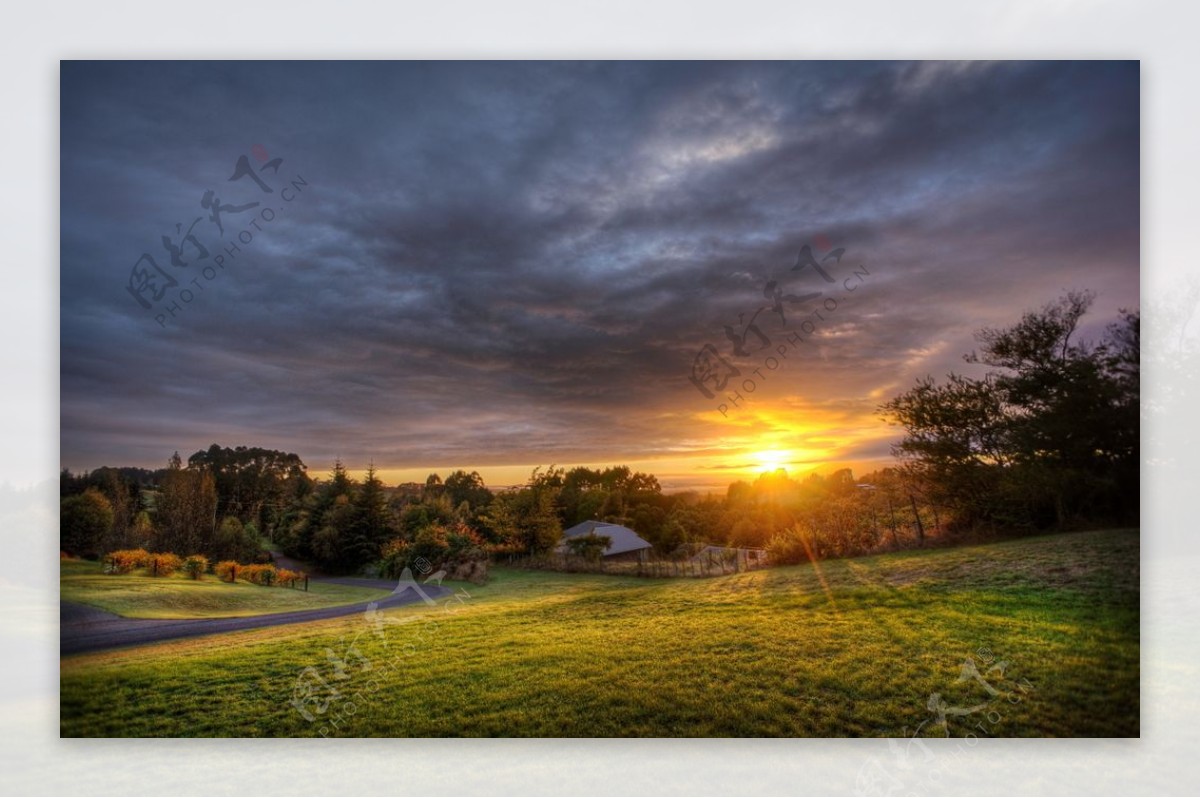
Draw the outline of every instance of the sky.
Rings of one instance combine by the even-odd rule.
[[[1137,62],[63,62],[61,67],[60,362],[61,465],[77,472],[111,464],[161,468],[174,450],[186,456],[211,444],[261,446],[297,453],[318,477],[339,458],[355,473],[373,463],[389,485],[455,469],[478,470],[492,487],[521,483],[536,466],[627,465],[656,474],[666,489],[710,489],[780,466],[795,475],[885,467],[902,432],[877,415],[878,406],[926,375],[981,372],[962,361],[980,327],[1005,326],[1073,288],[1097,292],[1082,335],[1093,338],[1139,299],[1139,67]]]

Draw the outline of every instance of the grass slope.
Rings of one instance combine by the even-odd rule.
[[[232,584],[207,574],[203,580],[193,580],[181,573],[167,577],[152,577],[139,572],[126,575],[104,574],[100,563],[68,560],[60,564],[60,586],[62,599],[90,605],[128,618],[175,619],[237,617],[320,608],[369,601],[388,595],[388,591],[315,582],[310,583],[309,591],[254,585],[240,581]]]
[[[1139,539],[1136,529],[1049,536],[975,547],[913,552],[768,570],[703,580],[654,580],[498,570],[492,582],[445,606],[395,609],[381,629],[355,617],[225,635],[218,641],[198,639],[64,659],[61,668],[61,729],[63,736],[448,736],[840,736],[912,734],[919,726],[921,736],[1136,736],[1139,732]],[[317,685],[329,708],[306,703],[312,722],[288,702],[298,695],[298,673],[310,666],[340,692],[337,699]],[[928,706],[934,692],[949,706],[976,709],[942,728]],[[982,680],[960,680],[967,657],[973,657]]]

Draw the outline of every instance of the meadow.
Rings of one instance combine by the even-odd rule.
[[[150,576],[141,569],[128,574],[105,574],[99,561],[65,560],[60,563],[60,594],[62,599],[88,605],[129,618],[154,619],[181,619],[237,617],[320,608],[375,600],[387,596],[389,591],[313,581],[307,590],[282,587],[266,587],[241,581],[231,583],[219,580],[210,574],[197,581],[181,572],[161,577]]]
[[[61,663],[61,732],[63,736],[953,736],[1139,736],[1139,531],[1107,530],[1036,537],[968,547],[914,551],[764,570],[705,579],[656,579],[495,569],[487,586],[455,585],[456,598],[391,610],[372,620],[356,616],[62,658]],[[295,591],[246,587],[286,595]]]

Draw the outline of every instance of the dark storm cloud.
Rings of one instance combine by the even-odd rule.
[[[1069,288],[1095,287],[1100,317],[1138,302],[1138,67],[1131,63],[869,64],[831,63],[254,63],[64,63],[62,70],[62,452],[64,465],[157,464],[176,448],[185,454],[214,441],[279,446],[321,467],[336,455],[393,467],[452,461],[466,463],[614,461],[708,447],[720,432],[693,417],[714,408],[686,381],[692,358],[705,342],[725,348],[722,327],[763,304],[762,284],[787,273],[800,247],[820,234],[848,251],[838,279],[862,262],[873,276],[755,401],[801,396],[813,406],[869,408],[919,375],[954,368],[977,326],[1004,323]],[[157,241],[199,215],[208,188],[228,202],[261,200],[278,214],[164,329],[125,292],[130,265],[145,251],[182,279],[195,278],[204,261],[173,271]],[[226,181],[236,159],[256,144],[283,160],[276,186],[301,174],[308,185],[291,204]],[[224,240],[203,220],[204,239],[216,255],[246,224],[228,213]],[[810,272],[788,276],[791,291],[835,290]]]

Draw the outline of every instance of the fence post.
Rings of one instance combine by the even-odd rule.
[[[307,574],[305,575],[304,584],[304,588],[305,592],[308,592],[309,586],[309,578]]]
[[[916,523],[916,527],[918,542],[918,546],[923,546],[925,537],[924,527],[917,506],[914,495],[910,492],[909,496]]]

